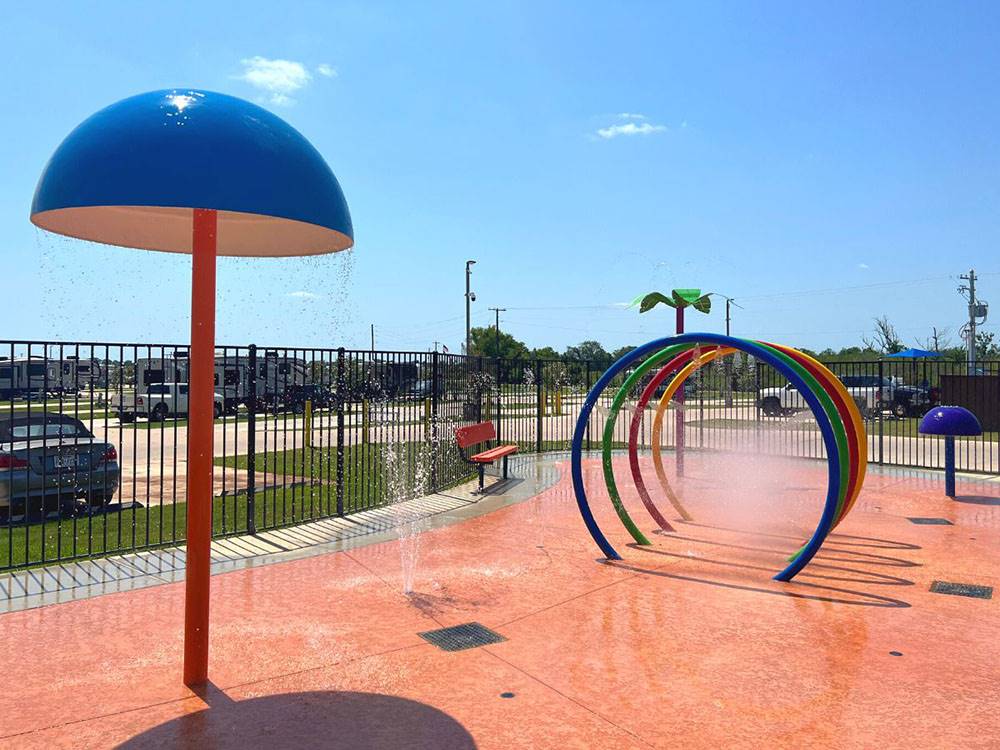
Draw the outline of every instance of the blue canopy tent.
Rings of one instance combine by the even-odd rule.
[[[920,359],[939,358],[943,355],[937,352],[914,348],[909,348],[899,352],[887,355],[886,358],[903,359],[912,359],[912,380],[916,382],[917,375],[916,368],[917,364],[915,360]],[[922,384],[929,387],[929,380],[927,374],[927,366],[925,361]]]
[[[913,348],[909,348],[899,352],[887,355],[888,358],[937,358],[943,356],[938,352],[931,351]]]

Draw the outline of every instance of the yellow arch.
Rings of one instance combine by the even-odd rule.
[[[687,378],[697,369],[719,357],[731,355],[736,349],[719,347],[701,354],[680,370],[659,400],[651,432],[652,453],[654,466],[659,482],[671,503],[685,521],[692,519],[670,486],[662,460],[661,443],[663,417],[673,396]],[[845,502],[834,525],[834,529],[854,506],[862,488],[867,471],[867,437],[863,419],[855,401],[839,378],[815,358],[786,346],[762,342],[787,354],[795,354],[810,362],[817,370],[823,373],[826,384],[833,387],[845,403],[858,439],[858,457],[857,478],[850,497]]]
[[[700,367],[712,361],[720,356],[724,356],[734,353],[736,349],[729,347],[717,347],[701,354],[693,359],[675,375],[671,383],[665,390],[658,403],[651,431],[651,443],[654,468],[660,484],[671,503],[685,521],[693,520],[690,515],[682,505],[670,485],[663,464],[661,450],[661,441],[663,416],[674,394],[690,374]]]

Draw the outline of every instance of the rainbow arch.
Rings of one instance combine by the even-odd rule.
[[[818,360],[788,346],[706,333],[691,333],[654,340],[628,353],[608,368],[588,393],[576,424],[572,442],[571,474],[578,508],[590,534],[607,559],[622,559],[598,526],[592,513],[582,475],[582,446],[590,416],[596,403],[616,375],[639,362],[615,393],[605,423],[602,438],[602,468],[611,502],[621,522],[640,546],[651,543],[638,527],[622,502],[613,468],[612,451],[614,424],[630,392],[642,379],[657,368],[637,401],[629,428],[628,452],[630,475],[645,509],[664,532],[674,528],[656,507],[638,462],[638,434],[643,414],[656,390],[669,376],[674,376],[657,404],[652,431],[653,464],[660,489],[683,520],[692,520],[670,485],[663,465],[660,444],[663,416],[674,393],[693,372],[717,358],[743,352],[769,364],[790,381],[806,401],[818,424],[827,454],[828,474],[827,493],[820,520],[814,534],[788,560],[788,565],[774,576],[775,580],[789,581],[811,561],[825,540],[853,507],[864,481],[867,464],[866,438],[863,420],[858,407],[840,380]]]

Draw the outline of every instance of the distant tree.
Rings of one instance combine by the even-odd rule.
[[[587,340],[575,346],[568,347],[564,353],[564,357],[569,360],[581,362],[589,362],[602,370],[611,364],[612,359],[610,355],[599,342],[592,340]]]
[[[872,339],[864,338],[863,342],[868,349],[884,354],[893,354],[902,351],[905,347],[896,330],[885,315],[874,319],[875,327]]]
[[[988,360],[1000,358],[1000,347],[995,340],[995,336],[993,332],[978,332],[976,335],[976,357],[980,360]]]
[[[939,353],[951,347],[951,344],[947,328],[939,328],[933,325],[931,335],[922,342],[919,342],[925,349]]]
[[[490,327],[472,327],[471,332],[472,345],[471,354],[475,356],[496,357],[507,359],[528,359],[530,355],[528,347],[510,334],[501,330],[498,337],[495,328]]]
[[[553,348],[549,346],[533,349],[530,356],[534,359],[549,360],[555,360],[560,358],[559,353]]]
[[[636,348],[635,346],[627,345],[619,348],[610,353],[610,357],[612,362],[616,361],[630,352]]]

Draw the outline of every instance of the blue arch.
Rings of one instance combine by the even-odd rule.
[[[717,334],[697,333],[657,339],[636,348],[611,365],[592,387],[585,400],[573,434],[572,444],[571,475],[578,507],[591,536],[608,559],[622,559],[597,525],[587,499],[582,473],[582,446],[589,417],[598,398],[614,377],[631,364],[655,352],[672,345],[704,343],[735,348],[760,359],[775,368],[795,386],[808,404],[816,420],[822,435],[828,458],[828,491],[821,519],[811,538],[785,569],[774,576],[774,580],[789,581],[807,565],[819,550],[833,526],[840,489],[840,469],[841,459],[831,422],[818,398],[794,368],[772,350],[749,341]]]

